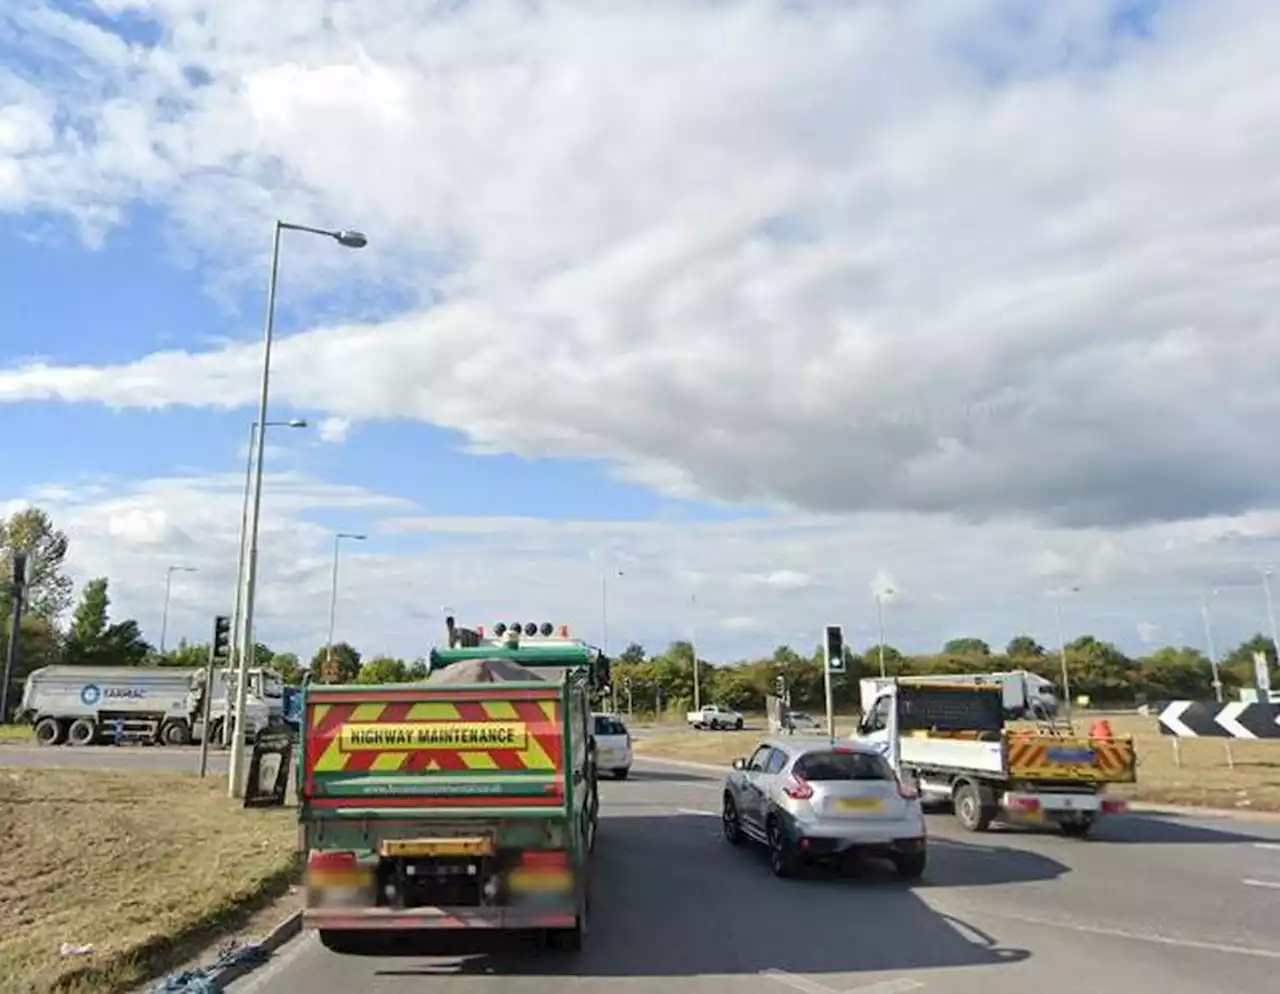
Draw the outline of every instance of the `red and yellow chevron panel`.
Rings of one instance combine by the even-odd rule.
[[[416,700],[317,702],[309,708],[306,748],[308,774],[357,773],[392,773],[537,772],[553,774],[562,770],[562,736],[559,699],[499,698],[476,700],[420,699]]]
[[[1133,782],[1136,774],[1136,760],[1132,740],[1127,738],[1099,739],[1057,737],[1023,733],[1010,736],[1007,745],[1007,765],[1010,778],[1018,779],[1061,780],[1086,780],[1096,782]]]

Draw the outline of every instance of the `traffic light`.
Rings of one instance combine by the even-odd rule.
[[[828,670],[833,673],[843,672],[845,667],[843,633],[840,625],[828,625],[825,629],[824,646]]]
[[[214,621],[213,640],[213,652],[214,658],[220,661],[228,660],[230,653],[230,632],[231,622],[227,616],[216,616]]]

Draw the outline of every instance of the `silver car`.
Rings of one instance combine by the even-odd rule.
[[[726,841],[736,846],[749,839],[767,846],[772,872],[778,876],[792,876],[803,863],[836,863],[858,854],[877,855],[889,859],[902,879],[919,879],[926,867],[926,829],[919,793],[914,782],[902,782],[876,748],[863,743],[798,737],[764,740],[749,758],[737,758],[723,788],[723,828]]]

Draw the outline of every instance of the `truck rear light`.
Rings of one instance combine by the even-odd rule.
[[[1104,814],[1114,815],[1115,814],[1124,814],[1127,810],[1127,804],[1124,800],[1116,799],[1106,799],[1101,802],[1101,809]]]
[[[1034,797],[1020,796],[1015,796],[1008,797],[1005,805],[1008,810],[1029,813],[1039,811],[1041,807],[1040,799]]]
[[[791,782],[783,786],[783,792],[789,797],[796,800],[807,800],[813,797],[814,791],[812,787],[808,782],[801,778],[794,776]]]
[[[568,856],[565,850],[526,850],[521,853],[520,860],[521,869],[528,871],[561,871],[568,868]]]
[[[356,854],[351,851],[329,850],[312,850],[309,854],[307,864],[308,870],[333,870],[354,869],[358,864]]]

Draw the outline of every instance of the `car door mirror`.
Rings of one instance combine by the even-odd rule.
[[[738,757],[733,759],[731,765],[734,770],[738,771],[742,771],[746,769],[747,762],[745,757]]]

